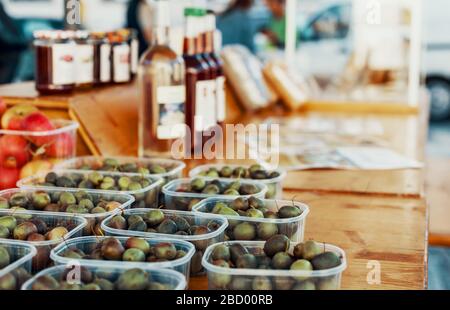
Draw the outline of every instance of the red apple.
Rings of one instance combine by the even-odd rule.
[[[50,121],[43,113],[39,112],[34,112],[22,119],[21,124],[21,129],[25,131],[37,132],[54,130],[55,127]],[[40,146],[51,143],[55,137],[53,136],[29,136],[29,140],[33,142],[34,145]]]
[[[75,148],[75,143],[74,139],[71,134],[67,133],[63,133],[58,135],[57,135],[55,140],[48,146],[46,150],[46,154],[50,157],[57,158],[64,158],[68,157],[73,156],[73,155]]]
[[[13,168],[9,168],[1,167],[0,165],[0,190],[2,190],[12,188],[16,188],[16,184],[19,179],[19,169]]]
[[[29,160],[30,155],[29,151],[28,142],[24,138],[20,136],[10,135],[5,135],[0,138],[0,166],[7,168],[19,168],[26,164]]]
[[[0,119],[6,110],[7,109],[6,104],[2,98],[0,96]]]
[[[38,110],[35,106],[27,104],[19,104],[21,105],[16,105],[10,108],[5,111],[1,118],[1,127],[4,129],[13,129],[17,130],[20,124],[18,124],[24,117],[34,112],[38,111]],[[13,124],[12,125],[13,128],[10,128],[10,120],[15,119]]]

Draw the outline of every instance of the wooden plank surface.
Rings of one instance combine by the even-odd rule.
[[[335,244],[345,250],[348,262],[348,267],[342,277],[342,289],[424,289],[427,284],[427,234],[427,209],[425,201],[421,199],[411,199],[388,197],[378,197],[362,195],[353,195],[322,193],[300,193],[296,191],[285,191],[284,197],[288,199],[292,198],[307,203],[312,209],[307,219],[305,239],[312,239]],[[369,284],[366,279],[369,272],[368,262],[378,261],[380,265],[381,284]],[[190,289],[207,289],[206,277],[201,278],[192,278],[190,282]]]

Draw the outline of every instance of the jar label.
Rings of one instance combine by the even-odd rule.
[[[217,112],[217,121],[220,122],[224,121],[226,116],[226,110],[225,89],[225,76],[221,76],[216,79],[216,92]]]
[[[196,95],[195,118],[195,129],[198,131],[203,131],[207,130],[216,125],[216,100],[215,96],[216,80],[207,80],[205,81],[198,81],[196,84]]]
[[[100,48],[100,81],[103,82],[110,82],[111,80],[111,62],[110,58],[111,50],[111,45],[109,44],[102,44]]]
[[[52,84],[57,85],[64,85],[73,84],[75,81],[75,57],[74,53],[75,49],[73,44],[53,44],[52,49]]]
[[[178,86],[161,86],[157,88],[156,97],[159,109],[158,125],[157,130],[157,138],[162,140],[167,139],[174,139],[184,137],[185,133],[185,126],[176,126],[185,124],[185,108],[186,90],[184,85],[180,85]]]
[[[92,45],[86,44],[76,45],[76,51],[75,64],[76,68],[75,70],[76,74],[76,78],[75,82],[79,84],[92,83],[94,78],[94,66],[93,62],[94,54],[94,49]]]
[[[130,81],[130,45],[119,45],[113,47],[114,60],[113,58],[114,74],[113,81],[118,83],[122,82],[126,82]]]
[[[133,74],[137,73],[139,58],[139,44],[138,40],[134,39],[131,42],[131,71]]]

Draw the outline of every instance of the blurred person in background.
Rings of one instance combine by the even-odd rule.
[[[279,48],[283,48],[285,44],[286,19],[285,12],[286,0],[265,0],[265,4],[271,13],[271,18],[268,24],[261,31],[268,39],[270,43],[274,46]]]
[[[9,82],[14,79],[16,72],[16,68],[21,56],[20,52],[26,49],[28,45],[27,41],[21,29],[17,24],[5,11],[2,2],[0,2],[0,84]]]
[[[152,31],[152,24],[154,9],[153,0],[130,0],[128,5],[127,12],[127,23],[126,27],[134,29],[137,31],[139,43],[139,51],[141,55],[146,49],[151,41]]]
[[[253,5],[254,1],[252,0],[233,0],[224,12],[217,16],[217,27],[222,33],[222,45],[237,44],[244,45],[252,51],[255,51],[254,38],[255,31],[254,31],[252,26],[249,12]]]

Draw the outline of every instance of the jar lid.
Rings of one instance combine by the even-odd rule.
[[[88,39],[89,37],[89,32],[87,31],[79,30],[75,32],[75,38],[78,39]]]

